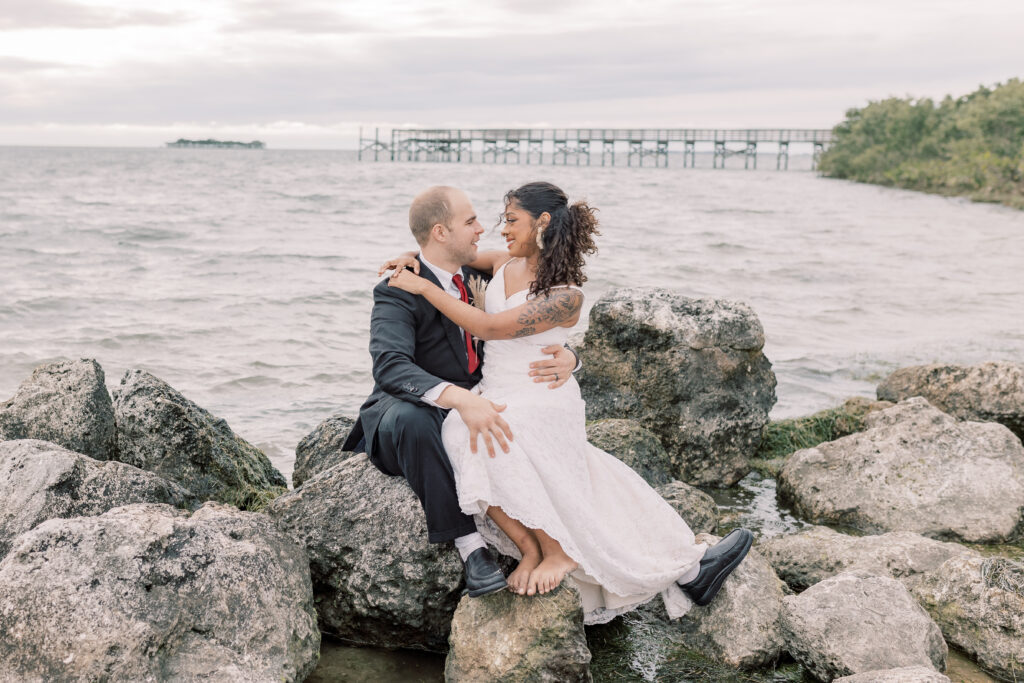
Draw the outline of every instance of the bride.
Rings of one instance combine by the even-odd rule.
[[[605,622],[661,594],[671,617],[683,615],[693,603],[708,604],[730,572],[742,561],[753,539],[749,531],[736,530],[712,548],[695,543],[693,531],[668,503],[625,463],[586,442],[584,402],[574,377],[553,389],[522,376],[523,363],[543,358],[542,347],[563,343],[581,315],[584,255],[597,251],[592,237],[598,233],[594,210],[582,201],[570,205],[564,192],[550,183],[534,181],[506,194],[503,234],[509,250],[482,253],[470,267],[494,274],[485,294],[485,311],[454,298],[426,279],[398,266],[388,285],[425,297],[433,306],[469,333],[487,342],[482,381],[473,390],[495,403],[508,406],[502,414],[514,434],[496,455],[480,453],[458,411],[449,411],[442,428],[442,440],[454,470],[460,507],[475,520],[481,535],[501,552],[520,559],[508,580],[510,589],[524,596],[550,592],[569,574],[581,593],[586,624]]]

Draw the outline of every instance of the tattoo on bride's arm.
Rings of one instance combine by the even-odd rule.
[[[525,326],[517,332],[517,336],[528,334],[533,334],[533,327],[539,323],[548,323],[554,325],[558,325],[572,319],[578,312],[581,307],[583,296],[579,290],[570,290],[552,295],[540,301],[529,302],[526,309],[519,316],[516,323]],[[531,332],[524,332],[529,328]]]
[[[532,326],[524,327],[519,329],[513,333],[513,338],[516,338],[528,336],[535,334],[536,328]]]

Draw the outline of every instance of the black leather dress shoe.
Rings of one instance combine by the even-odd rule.
[[[464,562],[466,587],[470,597],[477,597],[506,588],[507,584],[504,574],[485,548],[478,548],[472,552]]]
[[[750,549],[754,536],[749,530],[737,529],[728,534],[718,543],[707,550],[700,562],[700,569],[696,578],[685,584],[677,584],[698,606],[705,606],[711,602],[730,573],[739,565]]]

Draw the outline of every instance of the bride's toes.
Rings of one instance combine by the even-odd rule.
[[[506,577],[506,581],[508,590],[518,593],[518,571],[514,571]]]
[[[540,562],[540,556],[524,555],[514,571],[508,576],[507,581],[510,590],[519,595],[523,595],[527,594],[531,574]]]
[[[539,593],[544,593],[544,587],[546,575],[543,567],[539,567],[529,572],[529,583],[526,588],[526,595],[536,595]]]
[[[528,574],[517,571],[510,574],[507,581],[510,590],[517,594],[521,595],[525,593]]]
[[[535,573],[539,574],[538,583],[538,589],[540,593],[548,593],[558,587],[564,578],[566,574],[576,569],[579,565],[567,556],[563,557],[553,558],[547,559],[540,565]]]

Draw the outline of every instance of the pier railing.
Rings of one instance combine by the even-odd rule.
[[[626,166],[644,166],[647,159],[653,159],[654,166],[668,166],[670,151],[682,151],[683,167],[696,165],[697,144],[713,150],[713,168],[724,168],[727,157],[744,156],[744,168],[757,168],[758,144],[771,143],[776,146],[776,169],[788,169],[790,145],[804,146],[812,153],[812,169],[833,138],[831,129],[646,129],[606,128],[496,129],[391,129],[389,138],[381,139],[380,129],[375,129],[374,137],[364,137],[362,127],[360,133],[359,159],[401,161],[472,162],[475,158],[485,163],[538,163],[589,165],[599,157],[601,165],[615,165],[616,153],[626,155]]]

